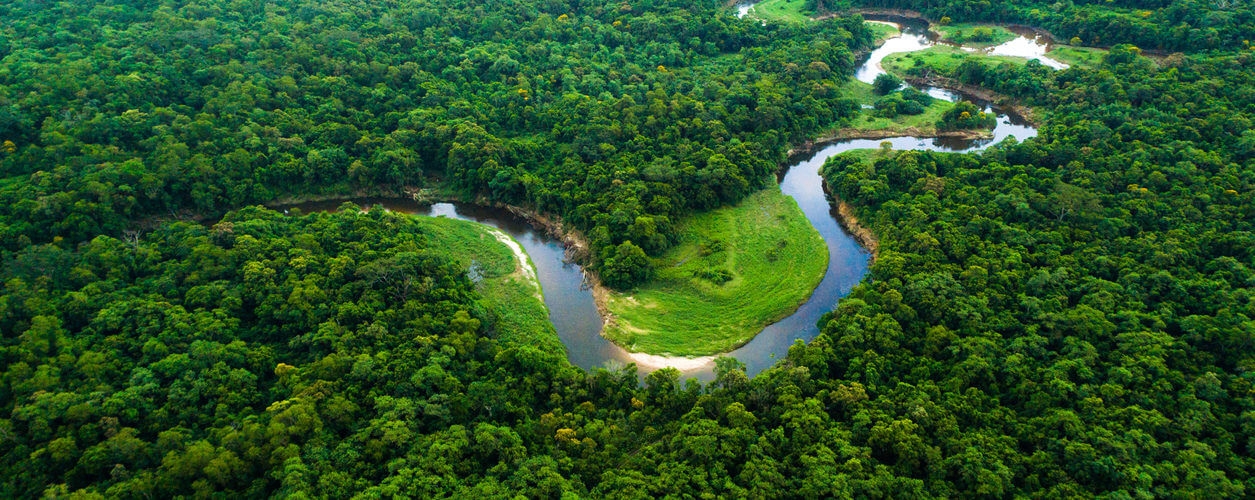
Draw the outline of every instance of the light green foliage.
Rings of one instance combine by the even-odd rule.
[[[879,22],[872,22],[870,21],[865,23],[875,36],[876,43],[879,44],[890,38],[898,36],[901,32],[894,24]]]
[[[447,251],[448,258],[460,268],[469,270],[473,266],[482,279],[476,286],[488,315],[489,327],[496,332],[500,341],[507,345],[533,345],[561,356],[565,352],[548,317],[548,310],[538,295],[538,285],[518,269],[518,261],[512,251],[490,234],[485,227],[471,222],[445,218],[419,218],[415,222],[431,236],[433,246]]]
[[[755,4],[750,12],[750,16],[764,20],[782,22],[811,22],[810,12],[806,10],[807,0],[764,0]]]
[[[1054,45],[1051,50],[1047,53],[1048,57],[1076,67],[1087,68],[1094,68],[1099,66],[1108,52],[1108,50],[1104,49],[1085,47],[1081,47],[1070,45]]]
[[[937,45],[918,52],[893,54],[885,58],[881,65],[888,71],[900,75],[918,74],[923,68],[946,75],[953,74],[963,62],[970,59],[988,66],[994,66],[1005,63],[1023,65],[1027,63],[1029,59],[1007,56],[992,56],[976,53],[967,52],[959,48],[945,45]]]
[[[608,303],[617,324],[607,329],[605,335],[632,351],[689,356],[726,352],[752,338],[762,327],[793,312],[810,294],[826,271],[828,254],[823,241],[792,200],[774,187],[751,195],[740,205],[713,210],[686,220],[679,229],[682,242],[656,260],[657,275],[654,281],[635,289],[613,294]]]

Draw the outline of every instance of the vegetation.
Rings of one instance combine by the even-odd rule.
[[[718,224],[688,225],[761,193],[789,145],[870,114],[871,86],[848,84],[854,56],[874,38],[857,17],[799,24],[737,20],[718,2],[379,2],[105,1],[0,3],[0,387],[0,497],[155,498],[192,497],[476,497],[1243,498],[1255,490],[1255,101],[1252,3],[1228,1],[874,0],[816,5],[816,12],[850,6],[910,8],[962,22],[1020,22],[1108,50],[1094,68],[961,62],[950,77],[988,88],[1041,111],[1039,136],[969,155],[882,151],[838,156],[823,169],[828,185],[880,239],[869,277],[821,321],[821,333],[751,379],[736,360],[720,359],[712,383],[680,382],[678,371],[582,370],[568,364],[524,281],[510,280],[509,255],[477,228],[368,210],[288,217],[256,207],[212,215],[282,195],[409,189],[439,177],[459,192],[560,214],[591,237],[594,264],[665,276],[675,265],[641,266],[693,246],[684,236]],[[1138,47],[1179,52],[1151,62]],[[718,267],[695,279],[714,290]],[[174,219],[207,216],[208,225]]]
[[[907,9],[921,12],[931,19],[951,18],[955,22],[1015,23],[1043,28],[1063,40],[1077,39],[1072,45],[1111,46],[1123,43],[1163,51],[1234,49],[1243,48],[1243,41],[1255,41],[1255,6],[1249,2],[1226,0],[1184,0],[1178,1],[1142,0],[1080,1],[1063,3],[1043,0],[1024,0],[1012,2],[991,2],[987,0],[854,0],[851,6],[862,7]]]
[[[808,0],[763,0],[754,4],[750,14],[754,17],[768,21],[785,22],[809,22],[814,12],[808,4]]]
[[[1108,50],[1102,49],[1055,44],[1048,53],[1048,57],[1072,66],[1087,68],[1094,68],[1100,65]]]
[[[936,125],[938,130],[985,129],[992,129],[996,124],[996,116],[992,113],[984,112],[982,108],[970,102],[960,101],[944,113]]]
[[[969,23],[958,23],[956,24],[944,24],[931,28],[941,34],[943,42],[958,44],[970,47],[982,48],[995,46],[1016,39],[1018,35],[1001,26]]]
[[[827,246],[793,200],[774,187],[752,195],[737,206],[713,210],[687,219],[679,229],[680,243],[658,258],[656,279],[633,290],[613,294],[607,303],[615,321],[603,334],[632,351],[683,356],[700,356],[727,352],[751,339],[765,326],[792,313],[808,297],[826,273],[828,258]]]
[[[887,364],[926,373],[943,393],[965,393],[999,409],[1001,417],[963,430],[964,439],[997,434],[1011,449],[988,443],[980,454],[990,475],[969,485],[1005,495],[1020,487],[1014,470],[1028,457],[1070,456],[1047,468],[1071,480],[1050,488],[1056,494],[1098,495],[1120,491],[1164,496],[1184,488],[1211,496],[1243,495],[1251,470],[1249,442],[1227,436],[1251,432],[1236,416],[1251,407],[1241,366],[1250,365],[1248,343],[1252,306],[1249,275],[1253,191],[1252,155],[1233,147],[1243,133],[1222,130],[1192,143],[1194,153],[1173,142],[1122,138],[1114,130],[1160,132],[1179,141],[1178,131],[1196,119],[1196,111],[1249,109],[1250,97],[1203,96],[1180,68],[1157,69],[1143,58],[1108,58],[1108,72],[1059,72],[1049,86],[1065,81],[1077,92],[1094,92],[1110,82],[1112,72],[1128,76],[1121,84],[1160,92],[1161,99],[1095,95],[1055,106],[1055,125],[1044,128],[1040,139],[974,156],[902,153],[870,163],[845,157],[826,166],[827,178],[842,198],[864,208],[859,215],[880,237],[880,255],[872,270],[872,280],[851,294],[825,329],[837,364],[823,367],[840,377],[881,381]],[[1209,451],[1196,464],[1208,470],[1202,483],[1152,471],[1139,485],[1128,473],[1132,462],[1180,463],[1180,453],[1168,451],[1168,442]],[[1234,84],[1250,74],[1240,69],[1244,56],[1186,63],[1188,67]],[[1092,482],[1115,452],[1102,450],[1139,449],[1103,473],[1101,485]],[[1044,436],[1036,431],[1072,419],[1078,431]],[[1091,122],[1086,118],[1093,105],[1110,106],[1110,121]],[[1166,103],[1189,98],[1201,107],[1193,112]],[[907,416],[900,424],[927,433],[927,425]],[[919,387],[917,378],[895,379],[900,388]],[[1190,249],[1179,253],[1164,247],[1181,244]],[[881,353],[914,353],[898,360]],[[1129,419],[1133,415],[1156,415],[1156,420]],[[1141,436],[1158,436],[1140,444],[1132,443]],[[1079,122],[1098,127],[1081,133]],[[929,409],[927,423],[939,417]]]
[[[134,5],[123,0],[106,0],[91,8],[69,3],[0,5],[6,31],[0,82],[0,136],[9,141],[0,164],[0,239],[8,252],[61,237],[73,243],[127,230],[137,218],[183,213],[211,217],[227,209],[289,195],[375,191],[400,193],[439,177],[462,194],[523,205],[560,216],[589,236],[593,252],[588,266],[599,271],[627,240],[656,257],[675,241],[674,222],[693,212],[731,204],[772,183],[772,174],[788,149],[859,109],[837,91],[854,68],[853,53],[870,45],[873,35],[857,17],[813,23],[766,23],[737,19],[720,3],[671,0],[636,6],[523,2],[486,7],[458,0],[344,5],[301,0],[243,5],[228,0]],[[651,274],[643,269],[619,274],[636,280]]]
[[[1031,60],[1023,58],[1010,56],[998,56],[968,52],[956,47],[944,45],[937,45],[920,51],[908,53],[891,54],[884,59],[881,64],[886,71],[899,75],[907,75],[916,76],[928,74],[952,75],[957,73],[959,67],[968,61],[985,66],[996,66],[1001,64],[1024,65]]]
[[[903,81],[895,75],[888,73],[877,75],[872,84],[874,92],[878,95],[886,95],[897,90],[903,85]]]
[[[873,33],[875,42],[874,43],[878,45],[889,39],[898,36],[901,32],[895,24],[879,22],[869,21],[866,24],[870,31]]]
[[[946,100],[932,99],[921,114],[886,113],[882,110],[876,109],[875,104],[882,100],[873,92],[873,86],[862,82],[850,81],[841,89],[845,94],[869,105],[870,109],[862,109],[858,115],[841,122],[837,134],[855,134],[859,135],[872,133],[891,135],[916,135],[925,136],[937,133],[935,125],[945,111],[954,105]]]
[[[441,249],[446,257],[460,269],[465,269],[481,298],[481,302],[489,321],[487,325],[501,342],[512,345],[532,345],[551,353],[566,353],[549,319],[549,312],[543,301],[539,284],[530,272],[522,268],[517,256],[497,238],[507,237],[504,233],[491,234],[491,229],[479,224],[448,218],[422,218],[416,223],[430,236],[432,248]]]

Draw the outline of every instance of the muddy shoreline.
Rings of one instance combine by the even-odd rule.
[[[864,248],[869,251],[871,255],[870,264],[874,264],[879,257],[879,240],[871,230],[863,225],[856,215],[854,206],[835,195],[825,176],[822,183],[824,191],[835,205],[837,212],[837,222]]]

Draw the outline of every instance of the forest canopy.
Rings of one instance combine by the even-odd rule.
[[[869,275],[822,320],[819,335],[752,379],[734,358],[716,360],[714,381],[703,385],[667,368],[640,376],[634,366],[586,371],[569,364],[551,328],[511,329],[479,278],[504,274],[508,251],[483,243],[484,260],[471,263],[451,226],[374,209],[289,216],[252,205],[290,196],[392,193],[435,184],[465,196],[523,205],[564,217],[594,242],[592,264],[627,284],[650,276],[649,259],[672,247],[675,220],[744,198],[772,181],[788,150],[860,111],[840,90],[873,38],[857,15],[804,23],[739,19],[721,2],[640,1],[615,4],[527,0],[482,4],[447,1],[106,1],[0,3],[0,405],[0,497],[515,497],[1112,497],[1240,498],[1255,492],[1255,92],[1251,4],[1219,1],[921,1],[813,2],[816,11],[863,7],[912,9],[965,22],[1024,23],[1112,50],[1097,65],[1054,71],[1035,63],[968,66],[947,77],[995,92],[1038,113],[1039,136],[967,155],[892,151],[836,156],[822,170],[829,188],[881,242]],[[894,109],[918,96],[893,91]]]

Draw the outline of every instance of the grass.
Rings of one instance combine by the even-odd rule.
[[[537,294],[537,285],[519,272],[518,263],[512,251],[492,235],[487,227],[476,223],[446,218],[432,218],[420,217],[433,241],[433,245],[447,251],[446,255],[461,267],[469,269],[474,262],[483,278],[476,287],[482,298],[480,304],[488,313],[490,326],[503,346],[532,345],[565,361],[565,350],[549,318],[548,309]]]
[[[700,356],[727,352],[746,342],[767,325],[790,314],[807,299],[825,273],[829,259],[825,243],[792,199],[786,196],[775,187],[753,194],[736,207],[723,207],[685,219],[680,228],[681,242],[654,262],[659,273],[653,282],[627,293],[612,293],[607,304],[617,323],[607,328],[604,335],[631,351],[682,356]]]
[[[955,47],[943,45],[938,45],[917,52],[893,54],[885,58],[881,63],[885,70],[900,75],[905,75],[911,68],[919,66],[925,66],[944,74],[953,74],[962,62],[968,58],[974,58],[978,61],[989,66],[995,66],[1005,63],[1024,65],[1029,61],[1025,58],[1008,56],[993,56],[969,52]]]
[[[1092,68],[1099,66],[1108,51],[1103,49],[1065,45],[1054,45],[1047,54],[1051,58],[1067,64],[1073,66]]]
[[[877,46],[889,39],[899,35],[901,33],[895,24],[873,21],[868,21],[864,24],[874,33]]]
[[[942,35],[942,41],[947,42],[959,43],[969,47],[982,48],[996,46],[1014,39],[1019,36],[1001,26],[970,23],[959,23],[943,26],[937,26],[933,29]],[[989,40],[979,42],[969,39],[977,28],[988,30],[992,35]]]
[[[762,20],[773,21],[802,22],[811,21],[810,16],[803,13],[803,8],[805,4],[805,0],[764,0],[754,5],[749,14]]]

